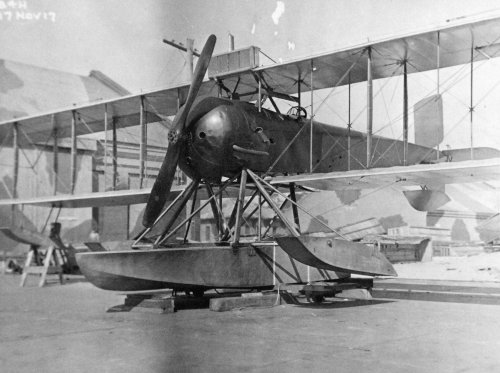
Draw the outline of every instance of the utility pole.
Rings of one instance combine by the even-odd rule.
[[[194,49],[193,44],[194,46],[194,40],[189,38],[186,39],[187,51],[187,61],[188,65],[189,81],[192,81],[194,68],[194,56],[193,58]]]
[[[163,39],[164,43],[174,47],[175,48],[180,50],[186,52],[186,55],[188,66],[189,79],[191,82],[194,69],[194,56],[200,57],[200,54],[195,50],[193,46],[195,40],[187,38],[185,47],[182,43],[178,43],[173,40],[169,40]]]

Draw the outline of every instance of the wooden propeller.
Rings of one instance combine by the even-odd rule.
[[[193,104],[197,96],[210,61],[216,41],[215,35],[210,35],[202,51],[196,66],[185,104],[178,112],[173,121],[172,128],[168,136],[169,144],[166,155],[164,159],[147,202],[142,224],[146,227],[151,227],[161,212],[168,198],[175,174],[186,133],[189,129],[187,125],[186,120]]]

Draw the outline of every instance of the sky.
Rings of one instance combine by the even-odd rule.
[[[186,38],[193,38],[199,50],[209,34],[214,33],[218,38],[215,54],[228,48],[228,32],[235,36],[236,48],[255,44],[275,60],[286,60],[323,52],[424,28],[438,24],[446,24],[446,20],[466,16],[478,15],[493,10],[500,11],[499,1],[387,0],[311,0],[305,1],[233,0],[70,0],[2,0],[0,4],[0,12],[5,13],[0,23],[0,57],[83,75],[94,69],[100,70],[133,92],[150,89],[174,81],[185,81],[186,73],[179,74],[185,62],[182,53],[163,43],[163,38],[184,42]],[[41,19],[26,20],[26,13],[42,13]],[[15,16],[17,12],[24,13],[24,19]],[[8,20],[7,11],[14,13],[12,19]],[[18,5],[12,8],[6,5],[11,2]],[[262,62],[269,62],[263,57]]]
[[[187,81],[187,69],[183,53],[163,43],[163,38],[184,42],[186,38],[194,39],[196,48],[201,49],[208,35],[212,33],[218,37],[215,53],[224,52],[228,47],[228,32],[234,35],[236,49],[255,44],[276,61],[283,61],[316,54],[427,28],[438,25],[447,25],[465,17],[471,18],[492,13],[500,13],[500,2],[496,0],[418,0],[287,0],[283,1],[259,0],[78,0],[0,0],[0,59],[7,59],[88,76],[89,70],[100,70],[133,93]],[[323,115],[335,121],[340,116],[327,112]],[[271,63],[268,59],[261,55],[261,63]],[[460,140],[452,140],[454,144],[459,145]],[[366,96],[360,89],[360,95]]]

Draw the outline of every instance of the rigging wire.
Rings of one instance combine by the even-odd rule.
[[[469,104],[464,102],[457,98],[449,92],[453,86],[457,84],[462,80],[469,76],[467,69],[468,65],[464,65],[457,71],[449,77],[447,79],[444,84],[449,83],[448,87],[441,90],[441,94],[447,93],[458,100],[463,106],[469,108]],[[459,123],[465,119],[469,113],[468,112],[454,124],[451,129],[446,132],[446,136],[451,133],[452,129],[456,129],[456,127]],[[395,141],[391,146],[386,149],[375,162],[376,163],[395,145]],[[475,64],[474,71],[485,65],[487,61],[479,61],[479,63]],[[376,133],[380,132],[388,126],[392,126],[393,123],[390,122],[378,130],[377,129]],[[430,97],[434,94],[434,88],[432,88],[427,96],[426,95],[423,99]],[[436,150],[435,149],[431,149],[423,156],[426,157]],[[495,85],[490,91],[494,90],[500,83],[500,79]],[[399,114],[394,120],[398,120],[402,118],[403,114]],[[489,92],[481,98],[481,102],[489,93]],[[414,113],[415,108],[413,106],[410,113]],[[395,139],[396,140],[401,139],[402,135]],[[413,65],[412,66],[419,72],[421,72]],[[478,102],[476,102],[477,107]],[[430,79],[429,77],[426,78]]]

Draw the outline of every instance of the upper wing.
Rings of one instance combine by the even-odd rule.
[[[403,74],[402,61],[407,60],[408,73],[420,72],[469,63],[471,58],[471,48],[474,48],[473,59],[479,61],[500,56],[500,18],[474,19],[454,20],[445,27],[436,27],[408,34],[392,36],[383,40],[369,41],[360,45],[284,63],[259,68],[249,71],[217,76],[231,91],[238,85],[240,93],[255,91],[258,87],[254,75],[259,74],[274,91],[289,95],[298,93],[298,81],[302,79],[301,92],[309,91],[311,86],[311,71],[314,71],[312,85],[314,89],[330,88],[365,81],[367,77],[367,57],[366,48],[371,47],[373,80]]]
[[[337,172],[274,177],[271,181],[272,184],[288,183],[292,182],[303,186],[326,190],[355,189],[375,188],[383,186],[395,185],[404,186],[413,186],[417,185],[430,187],[456,183],[466,183],[496,180],[500,180],[500,157],[491,159],[466,161],[460,162],[429,164],[424,164],[409,166],[401,166]]]
[[[17,124],[20,130],[19,143],[23,145],[40,142],[45,142],[54,132],[57,128],[57,137],[62,138],[71,136],[72,119],[74,115],[76,122],[76,136],[87,134],[106,130],[105,117],[107,117],[107,129],[111,129],[112,123],[119,129],[140,124],[141,100],[144,106],[144,123],[158,122],[176,113],[179,103],[183,102],[189,89],[189,84],[183,84],[165,89],[151,91],[82,105],[78,105],[49,112],[0,122],[0,137],[5,145],[12,144],[13,134],[13,125]],[[216,95],[217,91],[214,81],[205,81],[200,89],[199,98]]]
[[[367,47],[372,48],[372,70],[374,79],[384,78],[402,74],[401,60],[407,59],[408,73],[425,71],[462,64],[470,62],[470,50],[474,48],[474,62],[498,56],[500,52],[500,17],[474,20],[461,20],[450,22],[450,26],[433,28],[409,34],[392,36],[386,39],[367,43],[315,56],[310,56],[285,63],[255,68],[240,69],[214,75],[202,84],[198,97],[216,96],[219,91],[216,81],[222,83],[226,89],[239,94],[243,100],[257,99],[258,85],[256,76],[262,77],[267,95],[292,95],[298,92],[298,81],[302,80],[301,91],[334,87],[364,81],[367,76]],[[120,128],[139,124],[141,98],[143,99],[146,123],[155,122],[176,113],[179,103],[183,103],[189,88],[189,83],[85,105],[78,105],[60,110],[22,118],[14,118],[0,123],[0,137],[4,144],[12,144],[12,127],[16,122],[21,130],[20,143],[47,141],[56,127],[58,132],[58,137],[70,137],[73,114],[77,121],[76,136],[105,130],[105,115]],[[314,69],[314,75],[312,80],[310,75]]]

